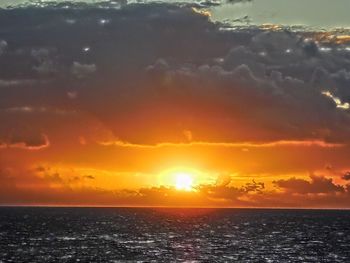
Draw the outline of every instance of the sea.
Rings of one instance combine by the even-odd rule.
[[[341,210],[242,209],[206,209],[184,208],[95,208],[31,207],[1,207],[0,212],[0,262],[350,262],[350,211]]]

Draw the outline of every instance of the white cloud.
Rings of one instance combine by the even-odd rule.
[[[82,64],[78,62],[73,62],[71,69],[72,74],[78,77],[78,78],[82,78],[93,73],[97,70],[97,68],[95,64]]]

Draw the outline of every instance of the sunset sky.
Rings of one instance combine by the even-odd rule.
[[[175,206],[226,207],[283,207],[350,208],[350,19],[348,14],[350,0],[303,0],[151,1],[107,1],[65,2],[1,0],[0,19],[0,205]]]

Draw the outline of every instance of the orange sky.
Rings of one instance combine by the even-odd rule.
[[[49,147],[40,149],[5,148],[1,149],[1,164],[7,167],[2,169],[1,199],[4,204],[67,205],[180,206],[209,206],[268,207],[272,206],[285,207],[346,207],[349,200],[346,188],[346,180],[341,179],[348,169],[346,156],[350,153],[349,146],[331,145],[321,145],[317,142],[278,142],[266,145],[255,144],[208,144],[204,143],[170,144],[156,146],[124,145],[102,145],[97,142],[84,141],[81,145],[81,137],[70,148],[57,146],[52,142]],[[182,172],[192,178],[191,192],[176,189],[176,175]]]
[[[328,29],[327,33],[300,26],[296,29],[285,25],[248,25],[238,27],[212,20],[204,8],[178,4],[150,3],[123,6],[119,9],[74,7],[2,9],[0,47],[0,205],[101,205],[126,206],[274,207],[301,207],[350,208],[350,92],[350,49],[347,29]]]

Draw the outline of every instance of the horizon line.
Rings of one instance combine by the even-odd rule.
[[[233,207],[215,206],[146,206],[116,205],[39,205],[37,204],[33,205],[21,204],[23,205],[7,204],[0,204],[0,208],[129,208],[142,209],[146,208],[150,209],[154,208],[155,209],[196,209],[233,209],[256,210],[261,210],[265,209],[270,210],[341,210],[350,211],[350,208],[336,207],[237,207],[231,206]]]

